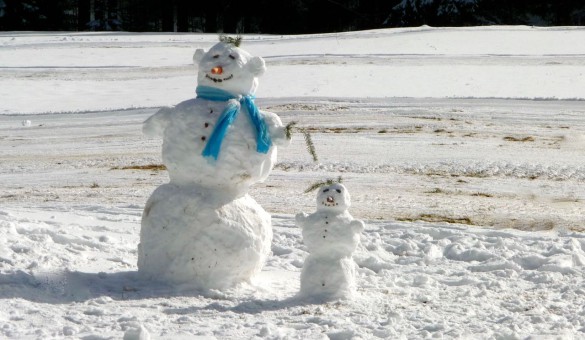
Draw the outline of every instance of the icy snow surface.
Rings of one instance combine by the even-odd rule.
[[[142,137],[141,123],[163,105],[171,105],[194,96],[195,71],[190,64],[194,49],[213,45],[216,35],[95,33],[0,33],[0,148],[0,338],[33,339],[73,338],[90,339],[247,339],[458,338],[541,338],[577,339],[585,337],[585,221],[583,205],[585,198],[585,76],[585,29],[510,27],[439,29],[426,27],[310,36],[251,36],[246,49],[267,59],[267,69],[257,93],[259,108],[277,113],[285,124],[294,120],[312,132],[320,162],[311,162],[301,134],[294,134],[291,146],[279,153],[277,166],[265,183],[254,185],[249,193],[272,215],[274,239],[267,264],[252,285],[244,285],[225,292],[180,290],[138,280],[136,266],[141,214],[153,189],[169,180],[167,172],[159,167],[161,141]],[[358,265],[354,300],[321,304],[296,300],[306,248],[294,220],[295,213],[314,210],[314,195],[302,193],[312,182],[341,175],[352,196],[351,215],[367,223],[354,257]]]

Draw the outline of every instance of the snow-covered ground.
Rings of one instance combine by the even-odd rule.
[[[585,337],[585,76],[585,28],[500,27],[444,29],[425,27],[303,36],[247,36],[243,47],[267,60],[268,71],[260,80],[258,106],[311,130],[320,161],[312,162],[301,135],[294,135],[291,147],[279,150],[279,164],[265,183],[254,186],[250,194],[273,216],[274,231],[273,254],[254,284],[222,292],[191,292],[140,281],[135,272],[142,208],[155,187],[169,180],[165,171],[160,169],[160,140],[148,139],[141,135],[141,123],[162,105],[172,105],[194,96],[195,72],[190,60],[195,49],[215,44],[217,35],[167,34],[0,32],[0,331],[0,337],[22,339],[135,339],[149,335],[152,339],[205,338],[231,339],[474,338],[542,338],[577,339]],[[354,258],[359,266],[357,299],[338,303],[312,304],[295,299],[306,250],[293,214],[315,211],[313,194],[302,194],[312,182],[340,175],[352,196],[351,215],[367,223]]]

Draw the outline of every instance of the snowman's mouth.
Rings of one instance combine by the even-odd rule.
[[[206,78],[211,80],[216,83],[220,83],[224,81],[227,81],[233,78],[234,77],[233,74],[229,75],[228,77],[222,78],[217,78],[213,77],[208,74],[205,75]]]
[[[339,203],[336,203],[334,197],[330,196],[326,196],[328,197],[323,201],[322,200],[322,204],[326,206],[331,207],[339,205]]]

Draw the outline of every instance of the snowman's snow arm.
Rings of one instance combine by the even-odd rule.
[[[308,217],[309,215],[303,212],[299,212],[295,217],[295,219],[296,225],[302,228],[304,228],[305,225]]]
[[[161,137],[169,123],[169,119],[174,109],[170,107],[163,107],[153,115],[146,120],[143,124],[142,130],[145,135],[149,137]]]
[[[257,77],[259,77],[263,75],[266,70],[265,62],[263,58],[259,57],[256,56],[251,58],[246,65],[247,70]]]
[[[351,220],[350,226],[354,232],[361,232],[365,229],[365,225],[363,221],[359,220],[353,220],[352,222]]]
[[[272,140],[275,145],[279,147],[286,147],[290,144],[290,140],[286,134],[286,128],[283,124],[280,118],[275,113],[264,111],[260,111],[268,128]]]

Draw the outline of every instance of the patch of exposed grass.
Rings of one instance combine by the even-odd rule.
[[[397,218],[398,221],[412,222],[417,221],[421,221],[435,223],[447,223],[456,224],[475,225],[469,217],[454,217],[432,214],[421,214],[416,217]]]
[[[485,197],[489,198],[493,197],[493,195],[485,193],[479,192],[471,194],[471,196],[478,197]]]
[[[158,171],[162,171],[167,170],[166,166],[162,164],[151,164],[147,165],[135,165],[120,167],[114,167],[110,169],[112,170],[143,170]]]
[[[568,228],[570,230],[575,232],[584,233],[585,231],[585,227],[577,226],[572,226]]]
[[[284,104],[265,107],[267,111],[268,110],[276,112],[297,111],[345,111],[350,110],[350,106],[344,105],[327,104],[299,103],[290,103]],[[305,62],[301,64],[306,64]]]
[[[305,130],[312,133],[314,132],[317,133],[338,133],[336,134],[343,133],[358,133],[364,131],[368,131],[373,130],[373,128],[361,127],[354,128],[342,127],[306,127]]]
[[[534,142],[535,140],[535,138],[531,136],[523,137],[519,137],[507,136],[503,138],[503,139],[507,141],[518,142]]]
[[[553,199],[553,202],[556,203],[578,203],[582,201],[582,200],[576,197],[564,197],[566,198],[561,198]]]
[[[441,117],[429,116],[409,116],[407,117],[413,119],[430,120],[441,121],[442,119]]]

